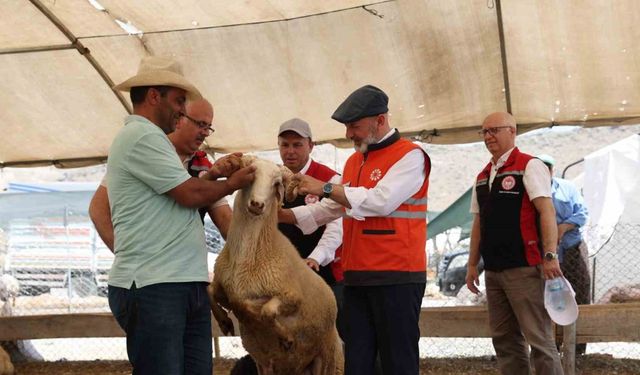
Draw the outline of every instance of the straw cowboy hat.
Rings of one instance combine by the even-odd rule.
[[[148,56],[142,58],[136,75],[115,86],[113,89],[128,92],[132,87],[147,86],[167,86],[179,88],[185,90],[190,100],[203,98],[197,88],[184,78],[181,65],[177,62],[167,57]]]

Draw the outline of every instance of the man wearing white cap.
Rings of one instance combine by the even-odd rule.
[[[127,117],[124,126],[114,140],[109,152],[107,167],[108,181],[107,186],[115,240],[115,259],[109,275],[109,304],[114,316],[127,335],[127,352],[135,374],[212,374],[211,320],[206,288],[208,281],[207,261],[203,227],[196,209],[213,203],[236,190],[249,184],[253,179],[254,169],[249,167],[235,171],[224,181],[212,181],[191,177],[187,172],[166,134],[171,133],[185,110],[186,97],[197,99],[201,97],[197,89],[184,78],[180,66],[169,58],[153,57],[142,58],[137,75],[116,86],[117,90],[130,91],[134,114]]]
[[[340,218],[319,227],[314,233],[305,234],[294,225],[282,223],[278,225],[279,229],[294,245],[307,264],[319,274],[332,289],[336,298],[338,309],[337,328],[342,338],[344,329],[341,315],[342,311],[343,277],[340,261],[342,238],[342,219]],[[298,118],[293,118],[281,124],[278,133],[278,144],[280,154],[283,164],[293,172],[308,175],[325,182],[340,183],[341,177],[335,170],[313,160],[310,155],[313,148],[312,133],[308,123]],[[289,208],[311,204],[320,201],[323,197],[312,194],[299,196],[292,202],[285,201],[283,207]]]
[[[515,147],[516,129],[515,119],[509,113],[497,112],[486,117],[479,132],[492,157],[477,177],[472,191],[471,212],[474,216],[471,234],[469,259],[466,280],[467,287],[474,293],[478,293],[478,273],[477,266],[481,255],[484,263],[490,329],[500,371],[503,375],[530,374],[530,359],[538,375],[561,375],[563,371],[553,336],[552,322],[544,306],[545,279],[551,279],[562,276],[556,253],[557,243],[557,233],[554,208],[551,201],[550,176],[546,167],[540,160],[521,152]]]

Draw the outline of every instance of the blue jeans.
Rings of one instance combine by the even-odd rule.
[[[108,293],[110,309],[119,324],[127,334],[127,351],[129,360],[133,367],[133,375],[210,375],[212,371],[211,313],[205,283],[196,282],[186,283],[164,283],[151,285],[137,289],[134,283],[130,289],[108,286]]]

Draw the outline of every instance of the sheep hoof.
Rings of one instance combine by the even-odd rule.
[[[219,325],[221,330],[224,335],[229,336],[234,336],[234,328],[233,323],[231,319],[227,319],[223,321],[219,321]]]

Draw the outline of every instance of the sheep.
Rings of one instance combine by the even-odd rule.
[[[12,316],[12,308],[15,304],[15,299],[19,292],[20,288],[18,280],[8,274],[2,274],[0,277],[0,307],[0,316]],[[14,374],[14,367],[11,361],[11,357],[4,348],[0,345],[0,375],[9,375]],[[9,342],[0,343],[0,344],[4,345]]]
[[[232,369],[231,370],[229,375],[258,375],[256,366],[255,361],[248,355],[246,355],[236,361]]]
[[[0,310],[0,316],[12,316],[12,306],[14,306],[16,297],[19,293],[20,287],[18,280],[14,277],[7,274],[2,274],[0,277],[0,302],[3,302],[2,307]]]
[[[240,335],[245,348],[255,359],[260,375],[297,375],[301,374],[332,375],[343,373],[343,360],[342,345],[335,326],[336,304],[333,294],[324,281],[305,264],[292,244],[277,228],[277,214],[288,184],[286,195],[289,200],[293,199],[294,192],[289,184],[293,172],[269,161],[244,155],[243,164],[256,166],[255,179],[252,185],[237,192],[232,220],[226,244],[216,261],[213,281],[209,289],[213,313],[224,334],[233,334],[233,324],[225,310],[231,310],[240,322]]]
[[[1,347],[0,348],[0,375],[13,375],[15,370],[10,358],[10,357],[5,350]]]

